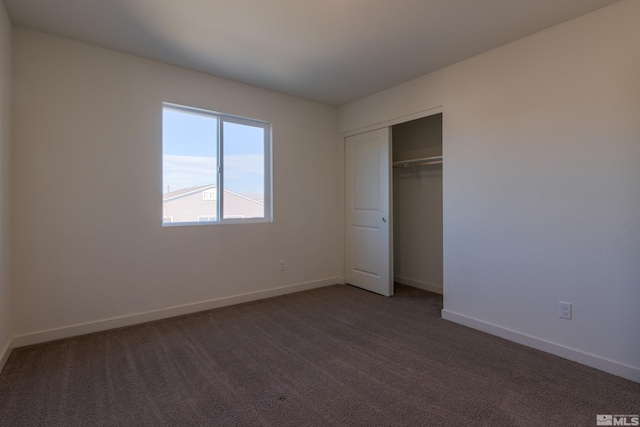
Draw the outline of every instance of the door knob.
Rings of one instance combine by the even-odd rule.
[[[382,220],[385,224],[387,222],[387,218],[385,217],[383,217]]]

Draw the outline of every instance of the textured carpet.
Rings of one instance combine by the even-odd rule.
[[[439,316],[442,305],[441,296],[401,285],[391,299],[347,286],[338,285],[175,318],[15,349],[0,376],[0,426],[186,426],[190,425],[215,426],[480,426],[596,426],[596,414],[638,414],[640,410],[640,385],[575,363],[442,320]]]

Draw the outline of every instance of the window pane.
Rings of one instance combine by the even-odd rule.
[[[223,184],[224,188],[223,201],[223,218],[227,219],[238,218],[265,218],[264,204],[265,192],[265,131],[263,127],[254,126],[224,121],[223,126]]]
[[[164,107],[163,115],[163,222],[197,222],[204,218],[208,221],[216,221],[217,211],[217,199],[215,195],[217,187],[218,118],[200,113]]]

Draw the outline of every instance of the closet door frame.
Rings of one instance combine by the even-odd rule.
[[[403,123],[433,115],[443,113],[443,106],[435,107],[381,122],[371,125],[345,132],[342,135],[344,143],[344,152],[346,158],[347,142],[347,138],[368,132],[382,129],[386,129],[389,134],[389,153],[388,160],[389,175],[388,179],[389,191],[387,217],[389,228],[389,256],[388,267],[390,288],[389,292],[381,293],[382,295],[393,296],[393,221],[393,184],[392,163],[392,145],[391,126]],[[349,195],[345,194],[345,267],[344,275],[346,284],[350,284],[351,276],[348,272],[353,255],[350,251],[352,251],[352,247],[349,242],[349,234],[348,227],[350,227],[349,220],[350,216],[349,209]],[[349,175],[345,157],[345,186],[346,188]]]

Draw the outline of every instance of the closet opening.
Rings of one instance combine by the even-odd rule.
[[[392,181],[393,213],[393,274],[394,284],[403,284],[441,294],[443,293],[443,255],[442,148],[442,113],[391,126],[391,137],[393,173]]]

